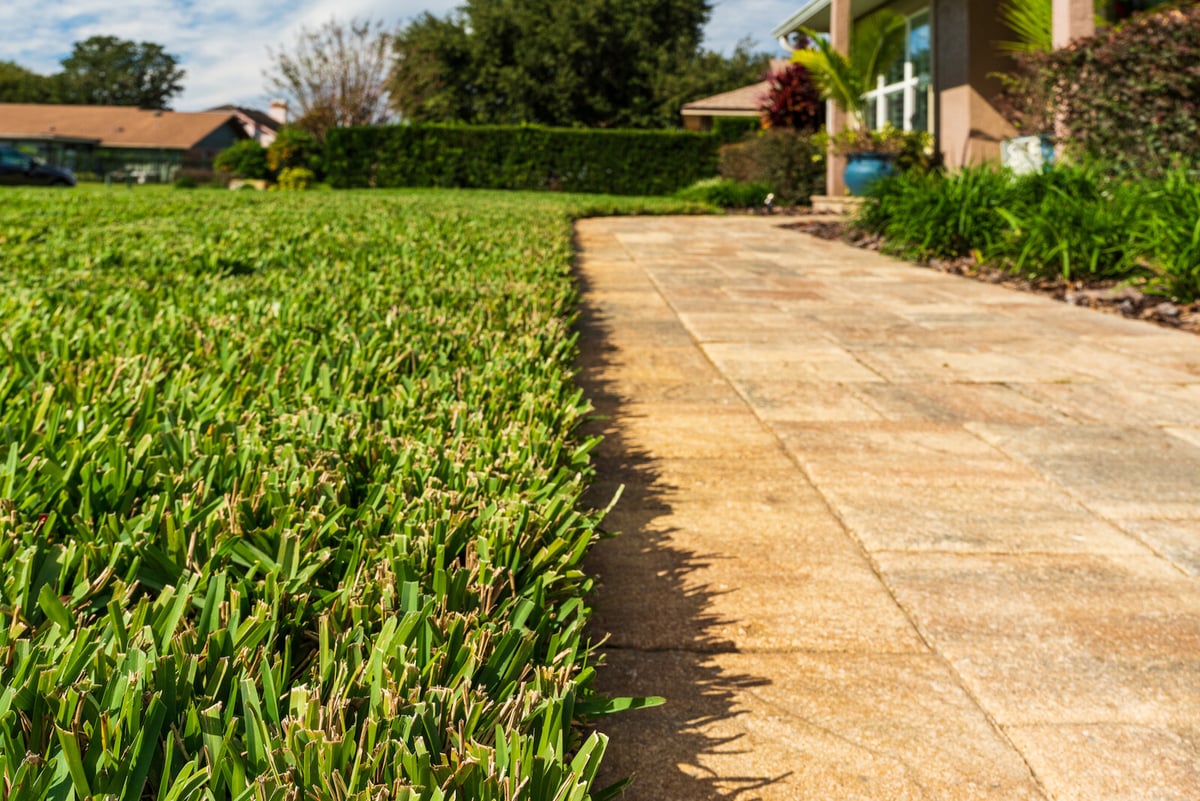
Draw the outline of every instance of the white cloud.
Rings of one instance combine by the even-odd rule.
[[[98,0],[3,0],[0,4],[0,29],[7,32],[0,46],[0,60],[11,60],[45,75],[58,71],[61,59],[69,55],[73,43],[93,35],[112,35],[127,39],[156,42],[178,58],[186,71],[184,91],[173,103],[180,110],[197,110],[225,103],[264,106],[268,100],[264,72],[270,65],[268,49],[291,48],[302,27],[314,28],[333,18],[345,21],[353,17],[382,20],[386,25],[402,25],[426,11],[442,17],[461,4],[460,0],[283,0],[266,4],[248,0]],[[769,31],[793,11],[801,0],[717,0],[706,34],[705,47],[728,53],[742,37],[753,37],[759,49],[774,50]]]

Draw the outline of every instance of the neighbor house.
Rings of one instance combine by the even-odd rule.
[[[714,120],[721,118],[757,118],[761,116],[761,108],[768,95],[771,83],[769,77],[785,70],[791,62],[786,59],[773,59],[770,64],[768,78],[753,84],[691,102],[682,107],[681,114],[684,126],[687,130],[702,131],[712,130]]]
[[[885,6],[903,14],[908,22],[904,60],[879,77],[875,89],[868,95],[873,113],[867,123],[877,128],[888,122],[904,130],[929,130],[947,166],[953,167],[998,158],[1002,141],[1015,135],[1014,129],[992,104],[1001,87],[997,74],[1011,69],[1011,59],[996,43],[1015,38],[999,18],[1000,0],[807,0],[772,32],[774,36],[787,45],[800,26],[829,35],[832,46],[846,52],[854,22]],[[1056,47],[1094,32],[1094,0],[1053,0],[1053,39]],[[841,175],[845,161],[831,157],[827,173],[828,193],[837,196],[845,193]],[[836,132],[845,126],[845,115],[831,107],[827,116],[830,130]]]
[[[225,113],[234,115],[248,137],[257,141],[264,147],[269,147],[274,141],[278,132],[288,121],[288,105],[286,101],[276,100],[271,102],[269,110],[265,112],[251,108],[233,105],[225,105],[209,109],[209,112]]]
[[[234,114],[227,112],[181,112],[139,109],[134,107],[36,104],[0,104],[0,143],[11,144],[50,163],[70,168],[77,173],[90,173],[101,176],[117,173],[136,176],[141,180],[170,181],[181,167],[210,168],[217,153],[247,136]]]

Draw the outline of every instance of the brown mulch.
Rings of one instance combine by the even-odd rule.
[[[966,277],[1015,289],[1049,296],[1060,301],[1146,321],[1200,335],[1200,302],[1182,304],[1166,301],[1162,297],[1146,294],[1133,286],[1115,281],[1068,280],[1061,278],[1022,277],[993,266],[976,262],[972,256],[949,260],[932,260],[921,265],[947,273]],[[856,234],[843,219],[815,218],[810,220],[785,224],[780,227],[801,232],[829,240],[839,240],[864,249],[881,250],[882,240],[880,236]]]

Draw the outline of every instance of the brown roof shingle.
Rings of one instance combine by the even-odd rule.
[[[134,107],[33,104],[0,104],[0,137],[63,138],[96,140],[103,147],[189,149],[233,118],[229,113],[157,111],[139,109]]]
[[[682,108],[683,115],[697,115],[706,116],[727,113],[758,114],[770,87],[770,80],[765,80],[757,83],[687,103]],[[772,59],[770,69],[772,75],[782,71],[788,67],[790,63],[787,59]]]

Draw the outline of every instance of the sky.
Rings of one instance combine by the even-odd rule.
[[[266,109],[270,98],[263,73],[271,64],[268,49],[286,50],[294,43],[301,28],[315,28],[328,20],[377,19],[400,27],[425,11],[443,17],[460,4],[462,0],[280,0],[268,3],[257,0],[0,0],[0,61],[13,61],[40,74],[56,73],[75,42],[98,34],[159,44],[178,59],[186,72],[183,93],[173,100],[175,110],[195,111],[229,103]],[[705,32],[705,48],[729,54],[741,38],[752,38],[760,51],[779,51],[769,32],[799,7],[804,0],[713,0],[713,12]]]

